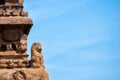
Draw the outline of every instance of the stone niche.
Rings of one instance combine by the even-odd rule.
[[[11,17],[13,18],[9,17],[1,17],[0,20],[0,45],[11,45],[11,47],[13,43],[16,48],[19,44],[20,40],[23,35],[26,35],[26,38],[28,36],[30,29],[32,25],[32,20],[28,18],[21,18]],[[13,50],[15,49],[10,49]]]
[[[17,64],[21,61],[23,64],[24,62],[23,67],[29,67],[28,63],[30,62],[27,60],[28,54],[26,53],[27,47],[27,37],[32,26],[32,24],[33,24],[31,19],[26,17],[1,17],[0,20],[0,61],[4,63],[12,63]],[[14,68],[19,67],[18,65],[14,65],[11,67],[10,67],[6,64],[0,66],[2,68],[12,68],[12,67]]]

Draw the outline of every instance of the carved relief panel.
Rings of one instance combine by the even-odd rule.
[[[18,71],[13,74],[13,79],[16,80],[26,80],[26,77],[25,73],[22,72],[22,71]]]

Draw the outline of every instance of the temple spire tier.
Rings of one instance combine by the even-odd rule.
[[[32,20],[33,19],[28,18],[28,13],[23,11],[23,4],[24,0],[0,0],[0,58],[1,56],[0,61],[2,61],[4,57],[6,57],[6,61],[9,62],[9,60],[15,59],[13,60],[16,60],[19,56],[19,59],[23,60],[23,62],[30,62],[27,59],[28,55],[26,51],[27,49],[27,37],[32,26],[33,25]],[[0,63],[1,66],[3,64],[1,63]],[[13,56],[15,57],[11,57],[11,55]],[[2,67],[0,66],[0,68],[4,68]]]
[[[24,0],[0,0],[0,80],[49,80],[48,74],[46,70],[45,71],[44,61],[42,53],[42,45],[39,43],[34,43],[31,48],[31,60],[28,60],[27,47],[27,38],[29,34],[31,28],[33,24],[32,19],[30,18],[28,18],[28,13],[24,11],[23,10],[23,4]]]
[[[1,0],[0,3],[0,16],[5,17],[12,16],[16,16],[27,17],[28,15],[28,13],[24,11],[23,10],[23,0]]]

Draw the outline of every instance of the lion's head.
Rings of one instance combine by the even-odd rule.
[[[37,52],[41,53],[42,49],[42,45],[39,43],[37,42],[32,45],[32,50],[36,50]]]

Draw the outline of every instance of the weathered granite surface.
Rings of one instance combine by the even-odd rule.
[[[31,27],[33,23],[31,19],[27,17],[0,17],[0,25],[31,25]]]
[[[1,69],[0,72],[0,80],[49,80],[48,74],[45,69],[37,68],[39,69],[29,68],[31,69],[21,68],[23,69],[19,68],[15,68],[17,69],[8,69],[10,70],[5,69]]]
[[[33,44],[31,48],[31,60],[29,60],[27,59],[29,55],[27,53],[27,38],[31,28],[33,24],[32,19],[28,18],[28,13],[24,11],[23,10],[23,4],[24,0],[1,0],[0,3],[0,80],[49,80],[49,77],[47,72],[45,68],[43,55],[42,54],[42,45],[39,43],[38,42]]]

